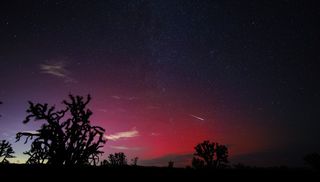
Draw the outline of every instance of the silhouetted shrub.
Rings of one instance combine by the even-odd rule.
[[[124,153],[120,152],[119,153],[109,154],[108,159],[109,160],[105,163],[108,164],[109,166],[116,167],[120,167],[125,166],[127,165],[127,161],[126,156]]]
[[[102,166],[110,166],[110,164],[108,160],[106,159],[105,159],[101,161],[100,164]]]
[[[192,166],[195,168],[204,168],[202,167],[209,168],[223,168],[227,167],[228,159],[228,148],[224,145],[220,145],[220,144],[208,141],[205,141],[195,146],[195,150],[194,157],[192,161]]]
[[[0,140],[0,158],[2,158],[1,162],[0,163],[3,164],[9,163],[8,158],[13,158],[16,157],[11,154],[15,154],[14,153],[13,149],[11,145],[8,141],[4,140]]]
[[[31,145],[31,149],[24,153],[30,156],[26,163],[45,163],[55,165],[74,165],[95,164],[99,159],[99,155],[103,153],[100,149],[106,141],[103,137],[105,131],[102,127],[96,126],[92,126],[89,119],[92,114],[90,110],[85,108],[92,98],[88,95],[86,99],[80,96],[69,95],[69,101],[65,100],[63,102],[65,109],[57,111],[54,106],[49,107],[48,104],[34,104],[33,102],[29,102],[29,107],[27,110],[28,115],[27,116],[23,123],[28,123],[31,119],[35,121],[43,121],[42,127],[34,132],[18,132],[16,136],[18,142],[24,135],[26,137],[25,144],[30,139],[34,139]]]

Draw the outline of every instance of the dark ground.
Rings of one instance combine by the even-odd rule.
[[[272,168],[262,168],[240,169],[212,170],[199,170],[179,168],[140,167],[111,168],[105,167],[55,167],[42,165],[42,166],[15,164],[9,165],[0,165],[0,181],[8,180],[31,181],[63,181],[67,180],[78,181],[93,181],[97,180],[108,181],[109,179],[118,180],[142,181],[145,180],[147,181],[170,180],[176,179],[180,181],[201,181],[199,180],[208,181],[224,181],[228,180],[261,181],[266,180],[271,181],[283,179],[284,180],[289,180],[318,181],[320,178],[320,173],[318,172],[307,169]]]

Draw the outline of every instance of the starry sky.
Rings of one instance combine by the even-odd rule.
[[[140,165],[167,165],[169,160],[175,161],[175,166],[190,165],[194,145],[206,139],[228,145],[232,163],[241,162],[248,164],[264,166],[273,165],[303,165],[303,155],[320,150],[319,116],[320,88],[318,81],[319,75],[320,5],[315,1],[292,0],[262,1],[166,0],[157,1],[145,0],[120,1],[99,0],[37,0],[25,1],[7,0],[0,3],[0,99],[3,103],[0,107],[0,138],[11,141],[17,156],[12,162],[22,162],[27,158],[21,153],[31,147],[20,142],[15,143],[15,134],[19,131],[34,131],[40,126],[34,123],[22,124],[28,105],[27,100],[60,106],[69,93],[82,95],[91,94],[93,99],[89,106],[93,113],[92,124],[103,126],[106,130],[105,136],[109,139],[103,149],[106,154],[123,151],[130,158],[138,156]]]

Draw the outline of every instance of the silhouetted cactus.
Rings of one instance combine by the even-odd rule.
[[[0,158],[2,158],[1,162],[0,163],[2,164],[9,163],[8,158],[13,158],[16,157],[11,154],[15,154],[14,153],[13,149],[11,145],[8,141],[4,140],[0,140]]]
[[[207,140],[195,146],[195,150],[194,157],[192,161],[192,164],[194,168],[200,168],[204,167],[209,168],[223,168],[227,166],[228,160],[228,149],[225,145],[221,145],[217,143],[211,142]]]
[[[100,149],[106,141],[103,137],[105,131],[102,127],[96,126],[91,126],[89,118],[92,114],[90,110],[85,108],[92,98],[88,95],[86,99],[80,96],[69,95],[70,101],[63,100],[63,104],[67,107],[64,110],[56,111],[54,106],[49,107],[48,104],[35,104],[29,101],[29,108],[27,111],[28,114],[23,123],[27,123],[32,119],[35,121],[43,121],[45,122],[37,132],[19,132],[16,136],[18,142],[23,136],[26,137],[25,144],[30,139],[35,138],[29,151],[25,152],[29,157],[27,163],[45,163],[55,165],[73,165],[96,164],[99,159],[99,155],[103,153]]]

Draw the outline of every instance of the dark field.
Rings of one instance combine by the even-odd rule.
[[[121,168],[97,167],[88,166],[84,167],[58,167],[39,165],[24,165],[12,164],[10,165],[0,166],[0,181],[7,180],[41,181],[64,180],[82,181],[102,180],[114,179],[121,180],[131,180],[129,181],[142,180],[150,181],[159,180],[169,180],[173,179],[182,180],[188,180],[197,181],[201,180],[205,181],[244,180],[248,181],[275,180],[283,179],[284,180],[292,180],[315,181],[320,178],[320,173],[307,169],[270,168],[233,169],[215,170],[199,170],[180,168],[141,167],[130,167],[130,166]]]

